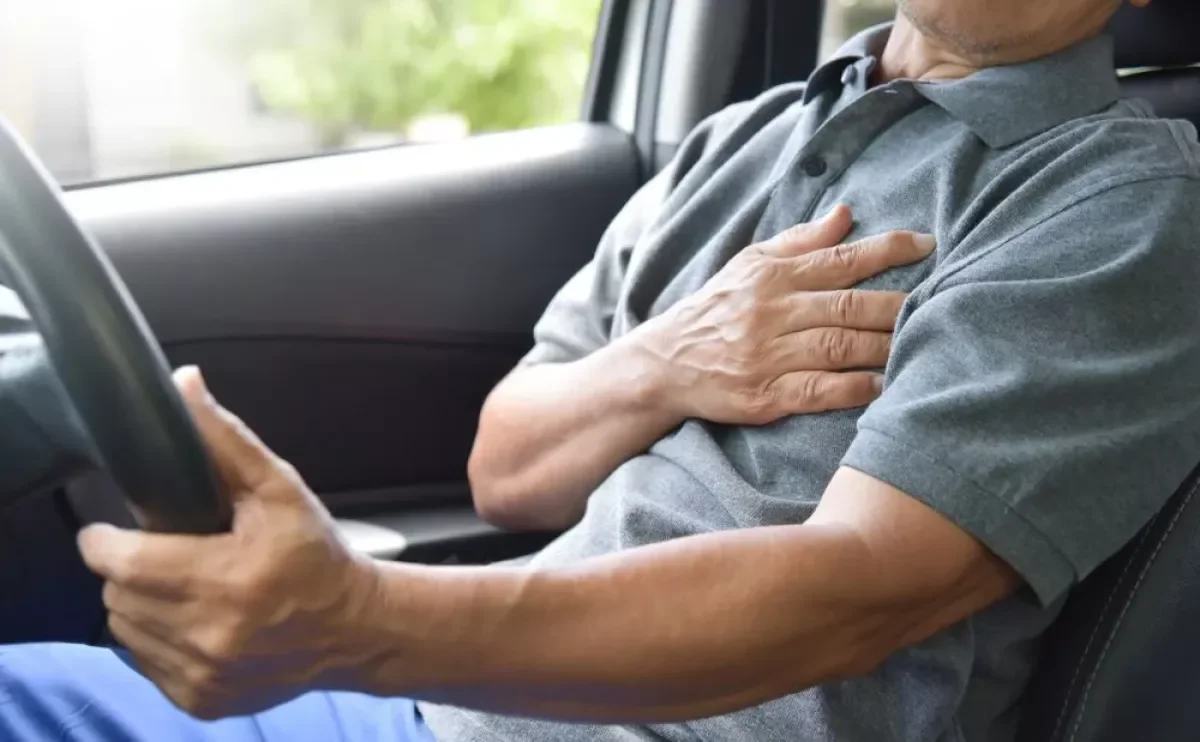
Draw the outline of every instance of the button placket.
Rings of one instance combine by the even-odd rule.
[[[912,87],[890,87],[867,93],[832,115],[821,124],[798,153],[791,166],[782,177],[770,198],[756,233],[756,239],[764,239],[789,226],[811,219],[818,203],[841,170],[856,160],[877,136],[921,103],[920,97]]]
[[[801,169],[809,178],[819,178],[825,174],[828,170],[828,164],[824,157],[819,154],[814,153],[807,156],[801,161]]]

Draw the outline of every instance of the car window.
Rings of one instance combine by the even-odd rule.
[[[895,14],[895,0],[826,0],[826,10],[821,47],[821,58],[826,59],[836,52],[843,43],[856,33],[871,26],[891,20]]]
[[[394,143],[453,140],[473,134],[563,123],[578,118],[601,0],[37,0],[0,0],[0,112],[28,141],[60,182],[69,184],[285,158]]]

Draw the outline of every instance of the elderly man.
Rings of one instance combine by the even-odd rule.
[[[537,328],[535,350],[487,400],[470,469],[480,511],[508,525],[570,528],[522,567],[444,568],[369,563],[346,552],[304,484],[209,397],[195,372],[181,373],[180,384],[237,506],[234,533],[212,538],[145,535],[96,526],[80,536],[87,563],[105,578],[112,628],[132,655],[57,645],[0,650],[0,738],[144,741],[296,739],[490,741],[803,739],[824,741],[1013,740],[1019,696],[1031,672],[1037,642],[1072,587],[1131,538],[1160,507],[1195,460],[1200,430],[1200,307],[1194,288],[1200,280],[1200,150],[1190,125],[1154,119],[1142,104],[1118,100],[1110,42],[1100,35],[1118,0],[906,0],[893,26],[856,37],[803,85],[784,87],[712,117],[616,220],[591,264],[561,290]],[[814,337],[836,338],[837,368],[869,364],[892,317],[854,292],[819,302],[803,290],[831,287],[827,266],[880,246],[816,249],[889,229],[917,234],[890,238],[895,262],[915,261],[865,282],[864,288],[909,292],[896,325],[881,396],[864,411],[837,410],[874,397],[875,375],[828,376],[813,359]],[[861,333],[820,334],[835,324],[854,324]]]

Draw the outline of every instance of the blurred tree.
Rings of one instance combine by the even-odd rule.
[[[316,126],[325,145],[338,146],[354,131],[403,131],[419,116],[454,113],[466,119],[472,131],[505,130],[567,121],[576,116],[589,61],[601,0],[253,0],[230,0],[229,14],[238,18],[235,47],[243,57],[262,102],[272,110],[299,115]]]

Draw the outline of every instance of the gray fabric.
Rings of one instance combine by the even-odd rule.
[[[908,290],[882,398],[868,409],[797,417],[757,429],[689,421],[612,474],[593,494],[583,521],[536,556],[534,566],[555,566],[610,552],[713,530],[804,522],[839,464],[862,470],[929,504],[982,540],[1020,573],[1031,588],[891,659],[870,676],[819,687],[742,712],[692,723],[638,728],[575,726],[510,719],[427,705],[421,707],[439,740],[814,740],[848,742],[1013,740],[1017,700],[1030,673],[1038,637],[1055,617],[1069,588],[1122,546],[1167,499],[1200,453],[1200,257],[1195,246],[1200,230],[1200,149],[1190,124],[1155,120],[1140,102],[1118,100],[1109,39],[1094,39],[1053,57],[948,83],[895,82],[869,91],[864,84],[887,28],[855,38],[805,85],[784,87],[717,115],[693,135],[671,167],[638,195],[614,223],[593,261],[560,292],[539,324],[529,363],[567,362],[593,351],[697,289],[737,250],[843,202],[854,207],[857,237],[898,228],[933,232],[940,246],[930,259],[867,281],[866,288]],[[811,178],[802,163],[815,154],[826,160],[826,173]]]

